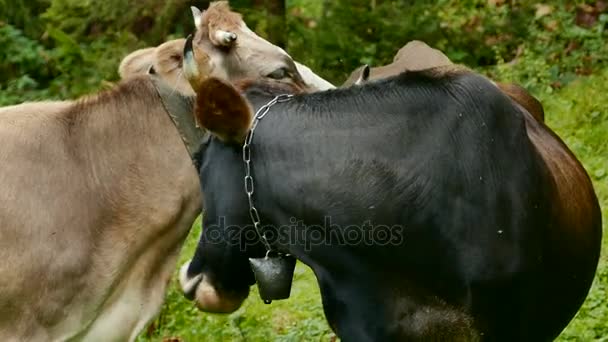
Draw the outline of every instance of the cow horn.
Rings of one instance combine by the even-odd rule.
[[[215,39],[219,44],[220,45],[226,46],[230,46],[236,41],[237,37],[238,36],[234,33],[229,31],[228,31],[219,30],[215,31]]]
[[[184,77],[188,80],[194,91],[196,91],[199,85],[209,77],[212,73],[214,68],[209,56],[200,48],[193,44],[193,39],[192,35],[189,35],[186,40],[183,52],[183,64],[182,68]]]
[[[370,69],[369,65],[365,64],[362,69],[361,74],[355,83],[357,85],[359,85],[368,81],[370,74]]]
[[[197,7],[193,6],[190,6],[194,20],[195,28],[197,28],[201,25],[202,19],[202,13]]]
[[[183,53],[183,70],[185,78],[193,85],[195,85],[192,83],[199,79],[200,75],[199,69],[194,56],[193,44],[192,39],[192,35],[189,35],[186,40]]]

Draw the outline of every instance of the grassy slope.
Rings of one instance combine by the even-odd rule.
[[[178,291],[176,280],[172,282],[162,313],[154,325],[140,336],[139,341],[160,341],[168,337],[178,337],[186,341],[305,341],[329,340],[331,335],[323,315],[318,289],[313,275],[306,266],[298,264],[291,299],[264,305],[254,290],[241,309],[230,315],[217,315],[200,313]],[[540,95],[546,110],[548,123],[564,140],[584,164],[593,179],[603,210],[604,228],[608,219],[608,69],[601,74],[576,81],[557,93]],[[605,233],[603,253],[597,276],[590,294],[582,309],[560,337],[561,341],[608,341],[608,237]],[[180,265],[192,254],[200,231],[200,222],[197,222],[184,248]]]

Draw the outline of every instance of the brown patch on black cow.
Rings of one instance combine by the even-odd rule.
[[[456,76],[465,74],[469,73],[473,73],[473,71],[465,66],[461,65],[454,64],[448,65],[440,66],[424,70],[427,74],[433,77],[438,78],[442,78]]]
[[[540,122],[544,122],[544,110],[542,104],[534,97],[524,88],[516,84],[510,83],[496,83],[496,84],[500,90],[528,111],[534,118]]]
[[[210,131],[223,141],[230,142],[242,143],[250,127],[253,117],[253,111],[245,98],[240,94],[238,90],[226,81],[216,78],[209,78],[200,84],[199,88],[196,90],[197,96],[195,110],[195,116],[199,125]]]
[[[549,229],[544,232],[547,240],[545,244],[546,254],[544,262],[548,265],[544,276],[548,284],[554,284],[542,294],[547,298],[557,298],[562,297],[562,301],[547,300],[547,305],[543,308],[545,312],[575,312],[584,300],[595,273],[602,239],[602,229],[601,210],[590,179],[582,165],[559,137],[542,122],[525,113],[526,130],[529,138],[543,160],[553,181],[553,188]],[[569,321],[571,316],[554,317],[555,321]],[[564,306],[565,300],[568,304],[568,310]]]

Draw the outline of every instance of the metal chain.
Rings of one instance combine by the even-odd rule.
[[[267,255],[272,249],[265,234],[261,232],[261,222],[259,214],[253,202],[254,184],[251,174],[251,145],[255,129],[259,123],[269,111],[271,107],[277,103],[289,101],[293,95],[289,94],[283,94],[277,96],[259,109],[256,113],[251,127],[245,139],[243,146],[243,160],[245,164],[245,174],[244,181],[245,191],[247,195],[249,204],[249,213],[257,233],[260,239],[264,244],[267,250]]]

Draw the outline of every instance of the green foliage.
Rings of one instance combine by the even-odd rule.
[[[574,74],[588,74],[606,65],[608,53],[608,34],[605,29],[608,18],[607,14],[593,14],[597,21],[587,28],[576,25],[578,12],[575,1],[562,0],[547,2],[551,5],[528,0],[521,1],[481,0],[394,0],[390,1],[350,0],[322,1],[312,0],[293,0],[288,2],[289,50],[293,57],[308,65],[336,84],[341,84],[355,68],[363,64],[380,65],[390,63],[397,50],[410,40],[419,39],[445,52],[453,61],[473,67],[481,67],[490,71],[502,61],[519,60],[523,52],[530,59],[542,61],[551,66],[550,84],[564,85],[572,79]]]
[[[182,0],[151,0],[126,4],[121,0],[95,2],[88,0],[48,0],[32,1],[18,0],[0,7],[0,39],[3,49],[0,53],[0,105],[12,104],[20,101],[55,98],[73,98],[109,85],[118,78],[117,68],[121,59],[135,49],[158,44],[174,37],[184,37],[193,27],[188,1]],[[0,5],[6,0],[0,0]]]
[[[43,46],[36,41],[24,36],[22,31],[10,25],[0,23],[0,44],[3,48],[0,51],[0,105],[19,102],[19,101],[32,100],[38,97],[47,97],[49,93],[45,90],[46,84],[42,84],[31,76],[46,75],[51,73],[45,63],[46,51]]]

